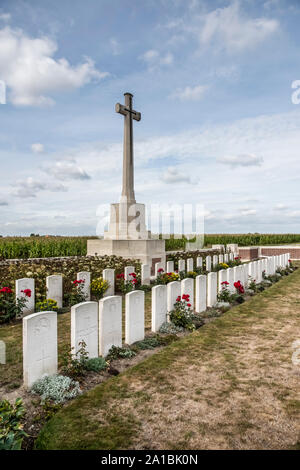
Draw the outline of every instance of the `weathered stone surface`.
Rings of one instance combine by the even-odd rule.
[[[122,296],[109,296],[111,297],[106,297],[100,300],[99,305],[99,354],[105,358],[112,346],[122,347]],[[133,292],[135,293],[139,291]]]
[[[168,309],[167,306],[167,285],[158,285],[152,288],[152,332],[158,332],[162,324],[166,322]]]
[[[135,272],[135,270],[134,266],[126,266],[124,270],[124,275],[125,281],[130,281],[132,280],[132,276],[129,275],[134,272]]]
[[[195,281],[196,283],[196,302],[195,309],[197,313],[200,313],[206,310],[207,304],[207,280],[205,275],[201,275],[197,276]]]
[[[167,265],[166,270],[168,272],[174,272],[174,261],[167,261]]]
[[[185,272],[185,260],[181,259],[179,260],[178,261],[178,272]]]
[[[206,271],[209,272],[211,271],[211,256],[207,256],[206,259]]]
[[[207,276],[207,306],[209,307],[213,307],[217,301],[217,273],[215,272],[209,272]]]
[[[63,280],[61,275],[51,275],[46,277],[47,299],[51,299],[56,301],[57,303],[58,308],[62,308],[63,304]]]
[[[190,278],[186,278],[181,281],[181,296],[185,294],[190,296],[190,300],[189,302],[191,305],[190,309],[191,308],[193,311],[194,307],[194,279]]]
[[[181,295],[181,285],[180,281],[174,281],[167,284],[167,308],[169,313],[172,309],[173,310],[177,297]]]
[[[82,272],[77,273],[77,280],[84,280],[84,285],[83,283],[82,291],[85,296],[85,300],[88,301],[90,301],[90,290],[91,276],[90,272],[86,271],[82,271]]]
[[[109,287],[107,291],[105,292],[104,297],[113,296],[115,293],[115,269],[109,268],[103,270],[103,279],[105,280],[109,283]]]
[[[23,309],[23,315],[26,315],[34,313],[35,307],[35,280],[32,278],[22,278],[24,279],[19,279],[15,281],[15,285],[16,299],[19,298],[25,298],[26,300],[26,304],[24,308]],[[30,297],[26,295],[23,291],[28,289],[32,292],[31,293]]]
[[[197,257],[196,262],[197,268],[202,268],[203,266],[203,259],[200,255],[200,257]]]
[[[80,348],[80,342],[84,341],[86,344],[86,350],[90,358],[98,357],[98,302],[87,301],[75,305],[71,307],[71,346],[73,349],[74,354],[76,354]]]
[[[39,312],[27,316],[23,318],[23,374],[24,384],[26,388],[30,388],[34,382],[46,375],[52,375],[57,373],[57,312]]]
[[[142,264],[141,269],[141,279],[142,285],[150,285],[151,268],[150,265],[146,264]]]
[[[194,269],[193,265],[194,263],[193,258],[188,258],[187,261],[187,272],[192,272]]]
[[[126,294],[125,299],[125,341],[127,344],[131,344],[135,342],[143,340],[144,338],[145,321],[144,316],[144,292],[137,290]]]

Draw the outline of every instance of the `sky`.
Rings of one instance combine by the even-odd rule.
[[[115,103],[124,101],[124,92],[134,94],[134,108],[142,114],[141,122],[134,122],[135,189],[137,202],[147,204],[202,204],[205,212],[205,233],[300,233],[299,187],[300,183],[300,64],[299,54],[300,34],[300,0],[92,0],[55,0],[48,2],[33,0],[0,0],[0,235],[56,234],[61,235],[95,235],[100,206],[120,201],[122,175],[123,117],[115,112]]]

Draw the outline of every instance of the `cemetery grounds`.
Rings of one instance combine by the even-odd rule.
[[[192,333],[182,335],[166,347],[140,351],[136,356],[130,359],[120,359],[112,362],[112,373],[121,373],[115,376],[105,372],[91,374],[81,383],[86,392],[59,410],[42,408],[37,397],[26,392],[22,386],[22,340],[21,323],[0,326],[0,338],[7,342],[8,354],[7,365],[2,368],[0,396],[12,401],[19,396],[23,398],[27,413],[26,430],[31,437],[24,442],[25,448],[56,449],[300,449],[299,422],[300,401],[299,392],[299,363],[294,365],[292,358],[297,352],[293,350],[293,345],[299,338],[300,289],[300,269],[260,293],[216,318],[207,318],[204,326]],[[63,348],[70,342],[70,312],[58,315],[59,361]],[[150,292],[146,296],[146,335],[150,333],[151,311]]]

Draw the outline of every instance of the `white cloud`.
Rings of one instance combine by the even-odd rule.
[[[68,161],[65,160],[61,161],[57,161],[54,165],[50,166],[46,170],[46,172],[57,178],[61,180],[85,180],[90,179],[90,177],[85,170],[80,167],[76,165],[75,161]]]
[[[243,167],[256,166],[260,166],[263,162],[263,158],[252,154],[242,154],[240,155],[231,155],[221,157],[217,159],[218,162],[235,167],[241,166]]]
[[[170,184],[183,182],[188,183],[190,183],[190,177],[184,174],[180,173],[179,172],[176,168],[172,167],[169,167],[162,177],[162,179],[165,183]]]
[[[182,89],[177,89],[171,96],[171,98],[178,98],[183,101],[196,101],[202,99],[202,98],[208,87],[203,85],[198,85],[194,87],[192,87],[188,86]]]
[[[93,60],[87,57],[83,63],[73,66],[64,58],[58,59],[53,58],[58,48],[57,43],[46,37],[41,37],[35,38],[27,36],[21,29],[12,29],[7,26],[0,30],[0,76],[5,81],[8,88],[10,101],[15,105],[24,106],[41,106],[55,104],[51,95],[54,93],[73,90],[81,87],[89,83],[93,80],[99,80],[108,75],[106,72],[101,72],[96,69]]]
[[[286,211],[289,207],[287,205],[280,203],[278,203],[274,208],[274,210],[279,211]]]
[[[16,197],[25,198],[35,198],[37,193],[40,191],[45,191],[45,190],[53,192],[64,192],[68,189],[63,185],[59,183],[44,182],[37,180],[32,177],[28,177],[27,179],[17,181],[15,191],[14,189],[13,193]]]
[[[31,145],[31,149],[33,152],[37,154],[44,153],[44,145],[40,143],[35,143]]]
[[[2,199],[0,199],[0,206],[7,206],[8,204],[8,202]]]
[[[1,14],[0,15],[0,21],[2,21],[6,22],[10,21],[11,17],[11,14],[9,13],[3,13]]]
[[[241,3],[237,0],[232,2],[227,6],[221,8],[217,8],[207,13],[198,15],[192,14],[185,17],[180,21],[168,23],[166,27],[183,31],[183,33],[193,35],[199,42],[201,47],[213,44],[217,49],[224,50],[231,53],[253,48],[266,40],[279,30],[279,22],[275,19],[262,16],[257,18],[249,17],[240,7]]]
[[[142,55],[139,57],[145,62],[146,62],[150,71],[154,71],[156,69],[161,66],[167,66],[172,64],[174,59],[173,55],[169,52],[165,53],[167,54],[162,54],[158,51],[153,49],[147,51]]]
[[[256,215],[257,213],[258,212],[254,209],[246,208],[245,209],[241,209],[241,212],[240,212],[242,216],[247,216]]]

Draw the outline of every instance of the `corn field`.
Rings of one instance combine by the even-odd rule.
[[[0,259],[16,259],[39,258],[55,257],[74,256],[85,256],[87,251],[87,240],[94,237],[84,237],[37,236],[33,237],[0,237]],[[204,246],[209,247],[213,244],[219,244],[236,243],[240,246],[271,245],[276,245],[296,243],[300,243],[300,234],[206,234],[204,237]],[[176,239],[172,237],[166,240],[166,251],[184,250],[185,246],[186,238]]]

